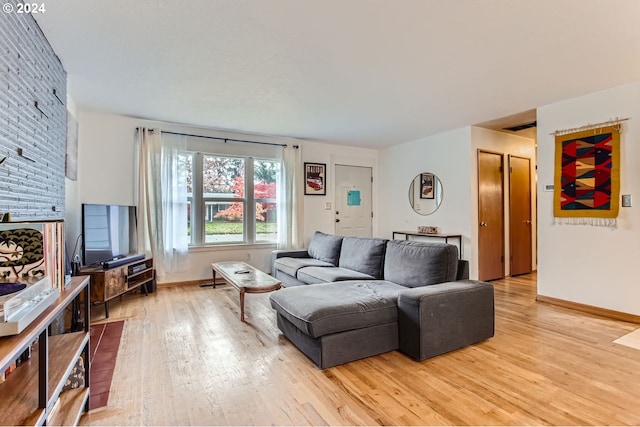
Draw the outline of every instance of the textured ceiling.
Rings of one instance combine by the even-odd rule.
[[[46,3],[46,12],[35,17],[68,71],[69,92],[79,107],[157,120],[247,132],[286,136],[372,147],[397,144],[463,126],[495,120],[544,105],[640,79],[640,0],[627,0],[328,0],[316,1],[284,0],[58,0]]]

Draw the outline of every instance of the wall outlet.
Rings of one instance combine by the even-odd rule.
[[[631,199],[631,195],[622,195],[622,207],[631,207],[632,205]]]
[[[246,261],[251,261],[252,257],[251,253],[247,253],[246,256]]]

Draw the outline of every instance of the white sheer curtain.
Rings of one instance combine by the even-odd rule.
[[[277,185],[278,193],[277,198],[278,208],[277,212],[278,226],[278,249],[293,249],[302,248],[304,243],[303,236],[303,207],[302,184],[303,180],[301,148],[290,146],[283,147],[281,155],[281,167]]]
[[[186,163],[181,156],[186,150],[186,139],[182,137],[163,137],[159,129],[140,128],[138,132],[139,162],[138,203],[139,241],[146,253],[153,255],[157,274],[162,277],[169,273],[186,269],[188,248],[186,176]]]

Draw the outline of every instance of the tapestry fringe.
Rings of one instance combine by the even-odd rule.
[[[612,228],[613,229],[617,228],[617,218],[568,218],[554,217],[554,225],[584,225],[604,227]]]

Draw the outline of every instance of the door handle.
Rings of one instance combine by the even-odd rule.
[[[338,223],[340,222],[340,219],[335,219],[335,222]]]
[[[528,225],[531,225],[532,221],[531,223],[531,220],[527,220],[523,221]]]
[[[485,227],[487,226],[487,223],[483,221],[482,220],[479,224],[480,226]]]

